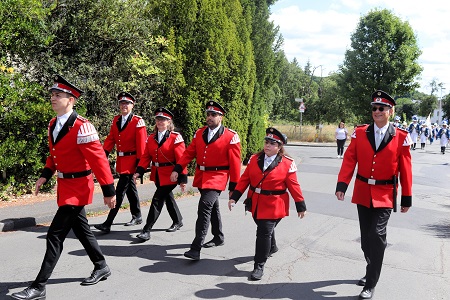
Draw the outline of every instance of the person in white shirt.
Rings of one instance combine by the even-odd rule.
[[[338,127],[335,132],[335,136],[337,144],[337,158],[343,158],[343,153],[346,140],[347,140],[348,132],[347,128],[345,128],[345,123],[342,121],[341,121],[338,126]]]

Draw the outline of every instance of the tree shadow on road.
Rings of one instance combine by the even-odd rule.
[[[441,238],[450,238],[450,221],[444,220],[438,223],[425,225],[424,224],[423,228],[428,231],[433,232],[436,237]]]

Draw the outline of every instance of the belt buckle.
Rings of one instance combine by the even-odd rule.
[[[199,166],[199,168],[201,171],[205,171],[205,166]]]
[[[374,179],[368,179],[368,182],[366,182],[370,185],[375,185],[376,184],[376,180]]]
[[[59,178],[64,178],[64,174],[63,173],[58,171],[57,176]]]
[[[124,156],[124,152],[118,152],[118,156]]]
[[[154,165],[155,167],[159,167],[159,163],[157,162],[155,162]]]
[[[261,193],[261,188],[255,188],[255,192],[259,194]]]

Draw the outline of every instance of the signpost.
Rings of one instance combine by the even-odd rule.
[[[295,101],[300,103],[299,107],[300,117],[300,140],[302,136],[302,115],[304,112],[306,108],[306,107],[303,101],[303,98],[295,98]]]

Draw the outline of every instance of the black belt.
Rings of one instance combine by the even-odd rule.
[[[156,162],[152,162],[152,165],[156,167],[174,166],[175,166],[175,162],[170,162],[162,163]]]
[[[364,177],[357,173],[356,178],[371,185],[390,185],[394,184],[394,180],[379,180],[369,179]]]
[[[229,170],[229,166],[223,166],[211,167],[201,166],[197,164],[197,168],[202,171],[212,171],[225,170]]]
[[[250,190],[255,191],[253,192],[258,193],[264,195],[280,195],[286,193],[286,189],[282,190],[265,190],[258,188],[256,188],[252,186],[250,186]]]
[[[69,173],[63,173],[58,171],[57,175],[58,177],[59,178],[70,179],[84,177],[90,175],[92,172],[91,168],[90,170],[83,171],[79,172]]]
[[[134,152],[117,152],[117,156],[129,156],[136,155],[136,151],[132,151]]]

